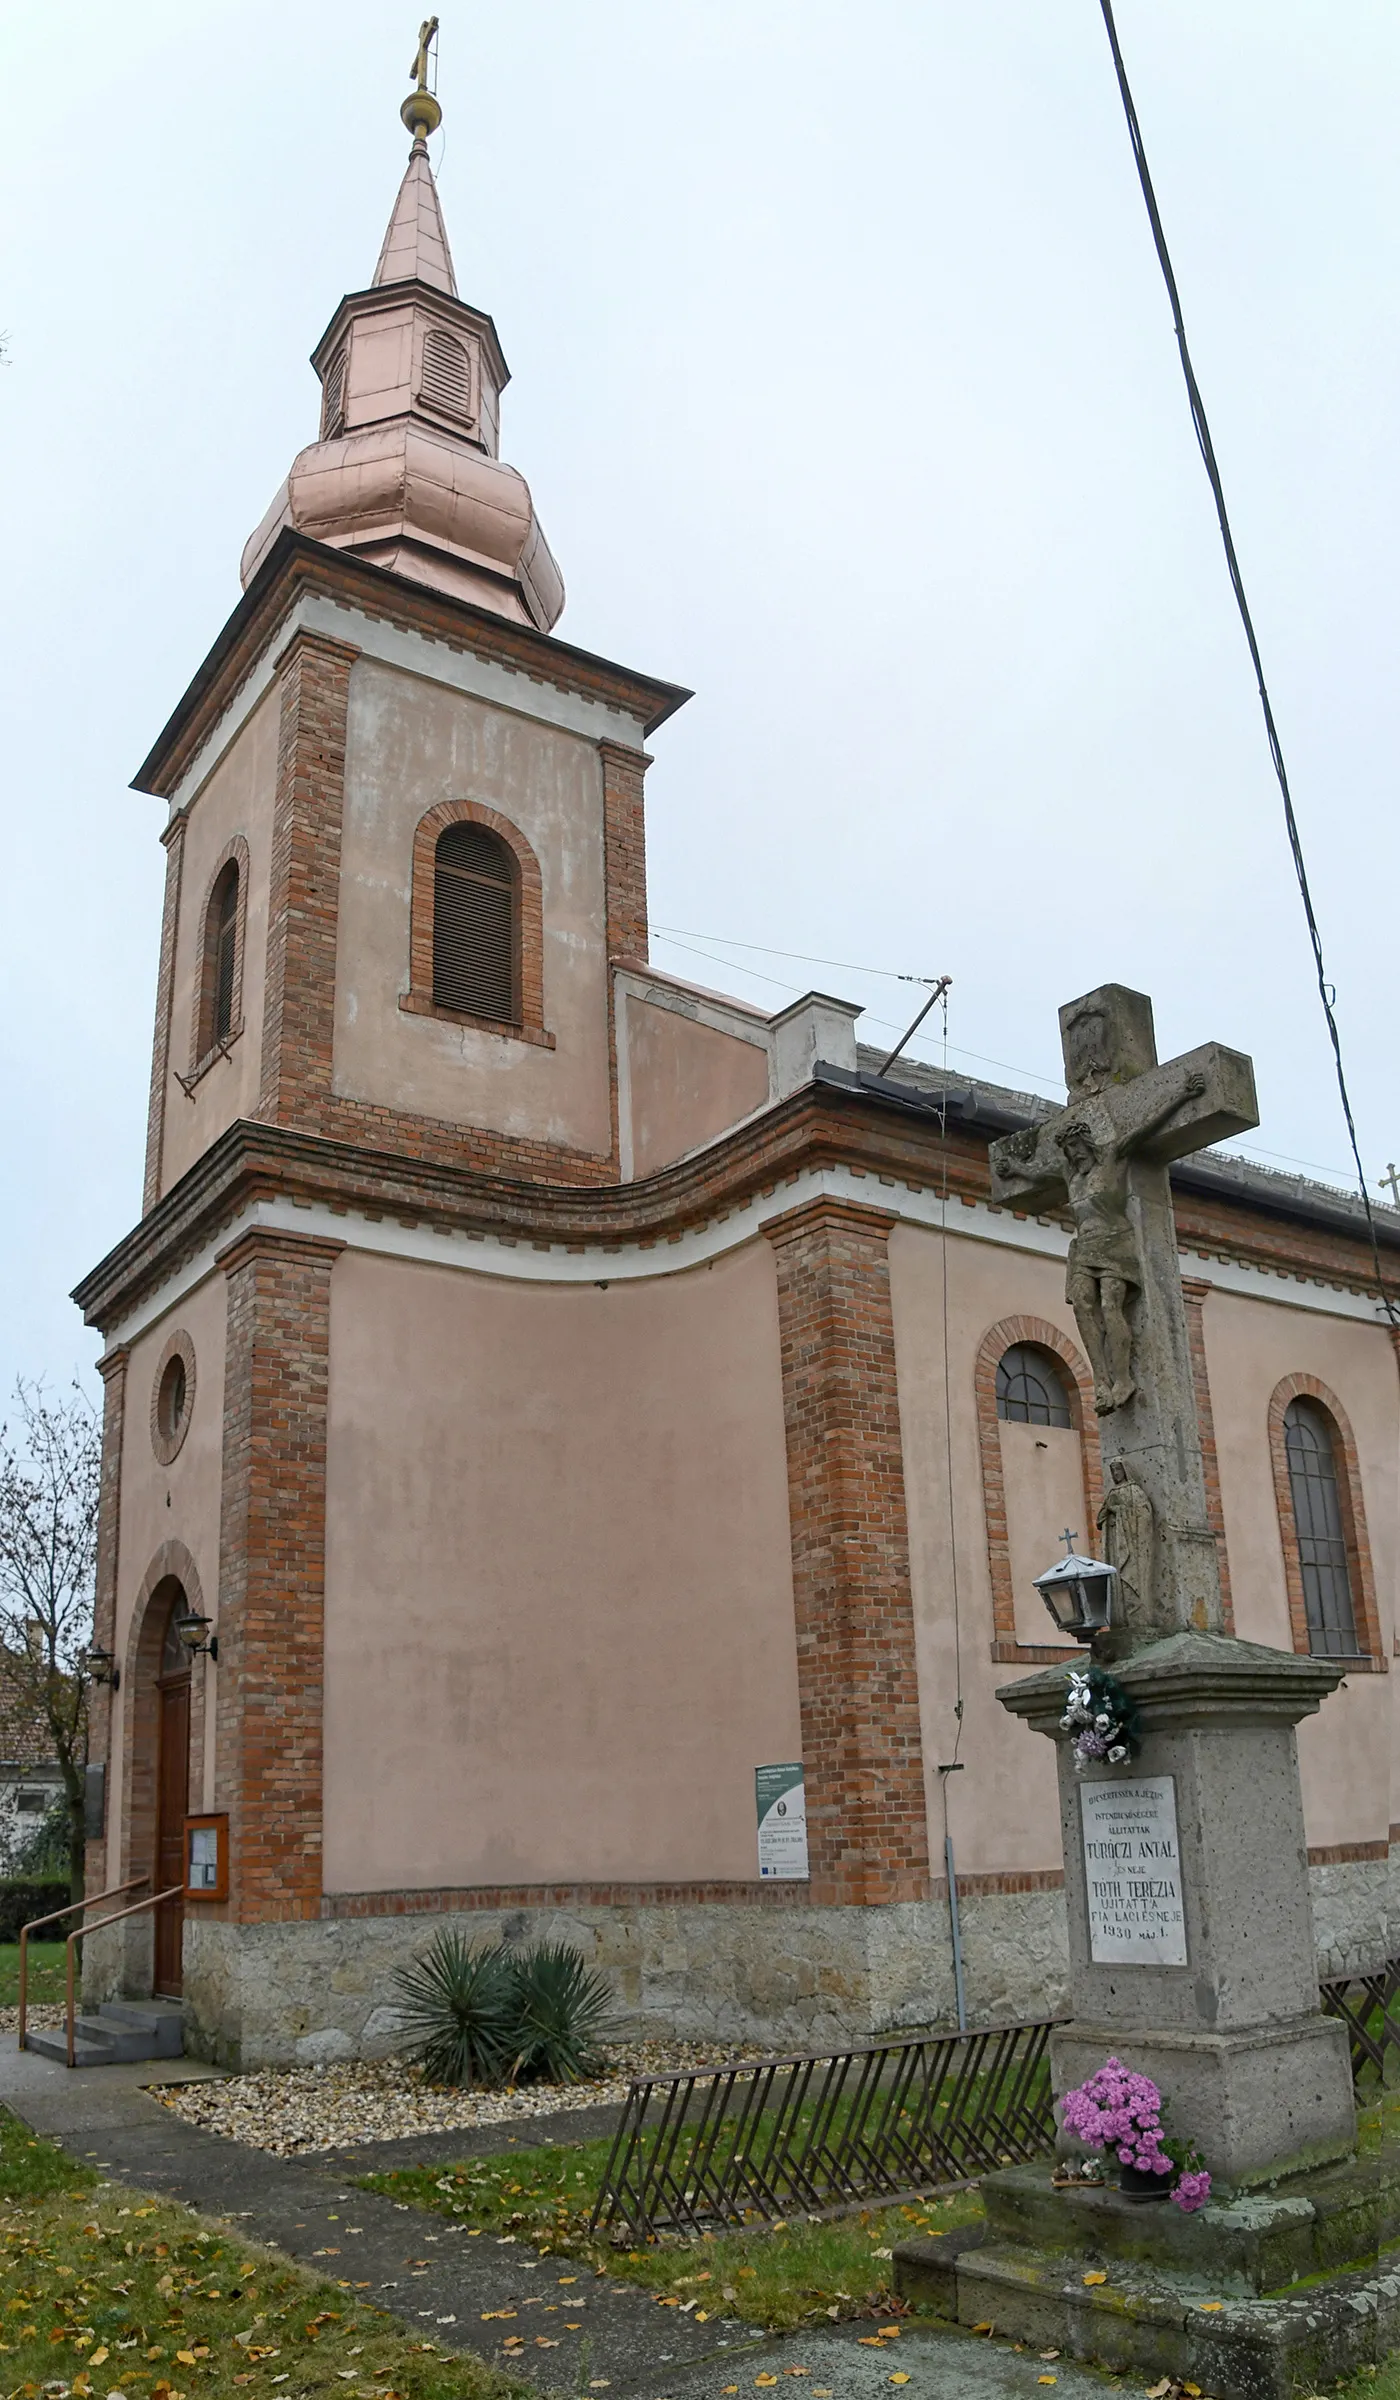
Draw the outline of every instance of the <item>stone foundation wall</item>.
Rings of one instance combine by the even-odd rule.
[[[310,1920],[240,1926],[187,1918],[183,1958],[190,2053],[228,2065],[305,2064],[393,2054],[400,2042],[393,1970],[423,1951],[442,1927],[458,1928],[470,1940],[569,1940],[607,1977],[617,1996],[622,2029],[630,2038],[688,2038],[741,2048],[820,2049],[931,2025],[947,2027],[957,2018],[948,1912],[942,1899],[881,1906],[609,1906]],[[1067,2005],[1068,1965],[1063,1893],[966,1894],[961,1927],[969,2021],[975,2025],[1062,2014]],[[1310,1876],[1320,1978],[1371,1971],[1400,1946],[1400,1854],[1390,1859],[1313,1866]],[[138,1918],[89,1944],[83,1993],[88,2002],[150,1989],[149,1921]]]
[[[188,2049],[227,2065],[314,2063],[391,2054],[400,2044],[392,1971],[424,1950],[440,1928],[455,1927],[469,1939],[570,1940],[607,1977],[617,1994],[623,2031],[632,2038],[690,2038],[742,2048],[821,2049],[956,2018],[947,1904],[929,1900],[876,1907],[610,1906],[306,1921],[246,1926],[187,1920],[184,1959]],[[1016,2020],[1064,2006],[1067,1966],[1061,1894],[1054,1892],[967,1899],[961,1909],[966,1983],[973,2022]]]
[[[1400,1849],[1392,1849],[1389,1858],[1310,1866],[1309,1875],[1319,1976],[1324,1979],[1375,1972],[1400,1944]]]

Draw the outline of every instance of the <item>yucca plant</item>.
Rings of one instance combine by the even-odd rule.
[[[581,2081],[603,2069],[603,2045],[616,2034],[613,1996],[604,1978],[586,1965],[580,1951],[568,1943],[543,1944],[509,1958],[514,2014],[512,2080]]]
[[[394,1971],[409,2054],[419,2062],[428,2080],[443,2085],[498,2084],[506,2080],[519,2049],[519,2012],[514,1971],[517,1963],[503,1942],[472,1947],[458,1931],[443,1930],[421,1957]]]

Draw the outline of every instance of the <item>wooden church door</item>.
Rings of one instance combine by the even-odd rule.
[[[189,1606],[182,1590],[172,1602],[164,1644],[158,1688],[158,1724],[155,1889],[160,1892],[184,1881],[184,1822],[189,1803],[189,1753],[191,1678],[189,1658],[175,1630],[176,1619]],[[179,1998],[182,1988],[183,1901],[177,1897],[156,1910],[153,1987],[157,1996]]]

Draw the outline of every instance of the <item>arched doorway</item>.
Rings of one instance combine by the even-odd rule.
[[[163,1891],[184,1881],[184,1821],[188,1811],[191,1697],[191,1660],[176,1631],[177,1619],[188,1611],[189,1604],[183,1586],[172,1576],[160,1596],[166,1607],[156,1689],[157,1696],[154,1890]],[[179,1897],[165,1903],[155,1912],[153,1990],[157,1996],[175,1998],[181,1996],[183,1904]]]

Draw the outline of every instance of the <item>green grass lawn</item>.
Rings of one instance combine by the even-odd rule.
[[[409,2169],[359,2179],[364,2187],[465,2222],[470,2234],[511,2231],[546,2252],[556,2252],[654,2290],[660,2302],[686,2308],[699,2322],[717,2314],[783,2330],[838,2319],[903,2311],[893,2292],[890,2251],[895,2240],[912,2231],[940,2230],[976,2219],[981,2205],[972,2192],[914,2206],[865,2210],[818,2223],[796,2218],[778,2227],[671,2240],[622,2251],[588,2233],[588,2221],[612,2145],[605,2139],[590,2143],[520,2150],[444,2168]]]
[[[667,2238],[625,2251],[588,2234],[588,2221],[612,2145],[607,2139],[590,2143],[526,2148],[445,2167],[416,2168],[360,2178],[361,2186],[466,2223],[469,2236],[510,2231],[538,2248],[647,2287],[661,2304],[684,2308],[700,2322],[718,2314],[785,2331],[854,2317],[880,2318],[908,2314],[893,2292],[890,2251],[908,2232],[938,2231],[977,2220],[981,2204],[975,2189],[897,2208],[867,2210],[814,2224],[806,2220],[689,2240]],[[1367,2369],[1336,2390],[1344,2400],[1400,2400],[1399,2353],[1380,2369]],[[1400,2138],[1399,2093],[1378,2098],[1361,2116],[1362,2152]],[[1129,2393],[1146,2387],[1131,2376],[1111,2382]]]
[[[64,1965],[65,1943],[36,1940],[28,1944],[29,1976],[29,1998],[31,2002],[63,2002],[65,1975]],[[18,2004],[19,1943],[0,1943],[0,2007],[12,2007]]]
[[[103,2182],[0,2110],[0,2392],[34,2400],[42,2393],[147,2400],[348,2400],[517,2400],[532,2389],[473,2359],[441,2353],[359,2298],[353,2286],[328,2282],[188,2211]]]

